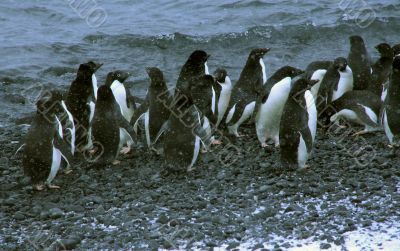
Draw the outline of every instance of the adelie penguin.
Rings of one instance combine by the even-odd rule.
[[[348,64],[353,71],[354,85],[354,90],[363,90],[367,89],[370,84],[371,80],[371,71],[372,73],[371,64],[371,60],[365,46],[364,40],[359,36],[350,36],[349,41],[350,39],[350,51],[347,58]]]
[[[214,91],[215,89],[217,103],[216,108],[217,120],[216,127],[218,127],[221,122],[226,114],[227,109],[229,104],[232,90],[233,87],[229,76],[228,75],[226,70],[222,68],[218,68],[213,74],[215,79],[214,86]]]
[[[382,97],[382,100],[384,100],[386,90],[385,86],[386,85],[390,75],[394,54],[393,50],[389,44],[385,43],[381,43],[374,48],[380,53],[380,57],[372,66],[372,71],[371,82],[369,86],[368,85],[368,89],[375,94]]]
[[[230,101],[228,108],[228,113],[225,121],[227,125],[229,132],[237,137],[240,137],[238,130],[240,125],[251,117],[255,109],[256,101],[262,91],[263,87],[267,80],[266,78],[265,67],[263,60],[264,55],[271,49],[267,48],[258,48],[251,51],[244,67],[237,82],[234,86],[232,90]]]
[[[89,127],[90,118],[94,113],[94,105],[97,94],[97,80],[94,73],[103,65],[90,61],[90,62],[82,64],[79,67],[76,78],[71,84],[66,100],[66,106],[74,118],[76,131],[76,150],[82,151],[90,148],[90,125]]]
[[[147,94],[144,103],[140,105],[135,112],[130,125],[136,126],[140,119],[144,118],[144,122],[146,142],[148,147],[152,148],[165,129],[166,123],[170,115],[170,109],[169,109],[172,99],[166,84],[163,73],[161,70],[155,67],[147,67],[146,71],[150,79],[150,85],[147,90]]]
[[[313,95],[308,89],[317,82],[314,80],[308,80],[301,78],[294,82],[290,92],[289,97],[284,107],[283,114],[281,119],[279,136],[280,142],[280,153],[282,168],[289,169],[304,168],[313,148],[316,133],[317,121],[317,112]]]
[[[353,76],[352,71],[348,65],[346,58],[339,57],[334,60],[333,64],[329,67],[324,75],[323,79],[320,84],[318,89],[317,102],[318,115],[322,118],[327,118],[325,112],[330,103],[340,97],[345,93],[353,89]],[[314,92],[313,88],[311,92]]]
[[[381,129],[379,120],[380,116],[380,112],[382,108],[382,103],[379,96],[367,90],[353,90],[355,91],[346,92],[343,96],[331,103],[331,109],[334,109],[335,113],[330,117],[330,122],[338,122],[338,120],[342,118],[352,123],[358,124],[364,126],[363,130],[355,133],[354,135],[358,135],[362,134],[376,131]]]
[[[35,190],[42,190],[46,184],[49,188],[59,188],[59,187],[51,184],[57,173],[60,168],[62,159],[66,161],[67,165],[67,169],[69,169],[69,164],[72,157],[69,147],[63,140],[63,133],[62,126],[57,114],[61,113],[63,109],[61,105],[62,97],[61,93],[57,91],[51,91],[50,95],[42,96],[36,104],[37,108],[37,112],[34,118],[25,140],[25,146],[22,159],[23,166],[25,175],[29,176]]]
[[[93,163],[102,165],[107,164],[117,164],[120,162],[116,159],[122,146],[126,141],[126,134],[130,135],[133,131],[126,119],[122,116],[120,108],[115,98],[111,89],[108,85],[103,85],[99,87],[98,92],[95,113],[92,122],[92,131],[94,148],[91,153],[93,154],[91,161]]]
[[[196,78],[209,73],[208,72],[207,61],[210,56],[205,51],[201,50],[195,50],[189,57],[181,69],[177,82],[175,89],[175,97],[178,95],[185,95],[190,96],[190,84],[193,83],[192,78]]]
[[[333,62],[332,61],[324,60],[322,61],[316,61],[312,62],[306,67],[304,79],[305,78],[309,80],[310,80],[317,70],[326,70],[331,66]]]
[[[400,134],[400,56],[396,56],[393,61],[392,66],[392,70],[387,90],[387,94],[384,103],[383,114],[382,121],[385,133],[391,145],[398,144],[398,138]]]
[[[262,147],[266,147],[268,139],[272,139],[276,147],[279,146],[279,128],[282,112],[290,91],[292,78],[304,73],[302,70],[288,66],[284,66],[276,71],[267,81],[264,87],[264,89],[258,100],[256,120],[255,122],[257,135]]]
[[[194,105],[192,95],[185,95],[174,101],[171,105],[171,113],[168,122],[167,129],[165,133],[164,148],[164,154],[167,165],[167,170],[175,172],[191,171],[198,157],[201,145],[201,140],[207,146],[211,144],[210,139],[201,124],[201,118],[198,110]],[[198,107],[207,107],[207,104],[197,104]],[[209,76],[204,76],[202,77],[206,78]]]

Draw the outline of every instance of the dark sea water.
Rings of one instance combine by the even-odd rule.
[[[287,64],[303,68],[311,61],[346,56],[349,49],[348,36],[355,34],[362,34],[372,57],[378,56],[373,47],[381,42],[400,43],[400,2],[395,0],[373,1],[352,0],[334,1],[323,0],[287,1],[170,1],[118,0],[114,1],[96,0],[24,0],[0,0],[0,125],[3,127],[34,111],[33,101],[42,88],[60,88],[66,91],[74,78],[78,65],[89,60],[94,60],[105,64],[97,73],[99,84],[103,83],[105,75],[112,70],[119,69],[129,71],[132,75],[127,83],[132,92],[138,96],[144,96],[148,82],[144,67],[149,66],[157,66],[163,70],[170,86],[174,85],[181,66],[192,51],[196,49],[203,49],[212,55],[208,63],[211,72],[217,67],[225,67],[234,82],[238,77],[250,50],[255,47],[270,47],[271,51],[264,58],[268,75],[279,67]],[[87,2],[91,7],[84,6]]]

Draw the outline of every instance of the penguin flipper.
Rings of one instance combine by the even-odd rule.
[[[135,110],[130,123],[134,125],[135,124],[136,124],[138,120],[142,117],[144,113],[146,113],[149,108],[149,103],[146,98],[145,103],[143,103],[136,109]]]
[[[239,101],[239,102],[235,104],[235,108],[234,113],[232,117],[228,123],[228,126],[234,125],[235,123],[239,121],[240,117],[241,117],[246,105],[245,105],[243,101]]]
[[[56,133],[53,143],[54,147],[58,149],[61,153],[63,158],[64,158],[68,165],[68,167],[73,159],[73,156],[70,149],[70,145],[66,144],[68,143],[62,139],[58,133]]]
[[[312,149],[313,143],[312,136],[310,130],[307,125],[307,127],[302,128],[301,132],[300,132],[302,136],[307,148],[307,152],[310,153]]]
[[[358,105],[355,105],[351,108],[357,115],[362,122],[366,125],[372,127],[377,127],[380,125],[374,121],[370,118],[366,112],[365,107],[360,104],[356,104]],[[378,116],[377,119],[379,119]]]
[[[153,142],[154,145],[165,131],[166,132],[169,128],[169,120],[168,120],[164,122],[156,136]]]

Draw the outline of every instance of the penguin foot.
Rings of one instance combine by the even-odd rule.
[[[112,165],[119,165],[121,162],[122,161],[116,160],[115,159],[112,163]]]
[[[73,170],[71,169],[66,169],[64,172],[64,174],[68,175],[68,174],[72,173]]]
[[[38,191],[42,191],[44,188],[44,184],[35,184],[34,186],[33,184],[33,189]]]
[[[223,142],[219,140],[215,140],[215,139],[210,143],[213,145],[221,145],[222,143]]]
[[[268,147],[268,144],[265,142],[261,144],[261,147],[264,148]]]
[[[58,186],[49,184],[46,186],[50,189],[60,189],[60,186]]]
[[[129,146],[125,147],[122,147],[122,149],[120,151],[121,154],[125,154],[125,155],[129,153],[131,151],[131,147]]]
[[[92,149],[87,152],[91,155],[94,155],[97,151],[97,149]]]

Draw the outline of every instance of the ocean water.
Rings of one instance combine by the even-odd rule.
[[[393,0],[376,1],[366,0],[352,0],[332,1],[328,0],[282,1],[240,1],[236,0],[228,1],[180,1],[164,0],[160,1],[128,0],[107,1],[103,0],[24,0],[1,0],[0,8],[0,127],[10,126],[14,124],[15,119],[26,116],[34,111],[34,101],[41,89],[58,88],[66,91],[74,78],[78,65],[89,60],[104,63],[97,74],[99,84],[103,83],[107,72],[118,69],[130,71],[131,75],[126,84],[136,96],[144,96],[148,80],[144,68],[148,66],[156,66],[163,70],[169,86],[174,86],[181,66],[192,51],[196,49],[205,49],[211,56],[208,63],[211,72],[218,67],[225,67],[234,82],[238,77],[250,50],[256,47],[270,47],[271,51],[264,58],[268,75],[281,66],[288,65],[304,68],[311,61],[347,56],[349,48],[348,36],[355,34],[363,35],[372,58],[377,56],[374,46],[381,42],[400,43],[400,2]]]

